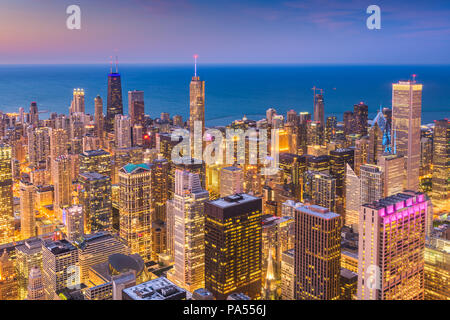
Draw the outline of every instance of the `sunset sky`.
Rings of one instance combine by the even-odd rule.
[[[120,62],[137,63],[190,63],[195,52],[202,63],[273,63],[332,64],[450,64],[450,0],[368,0],[348,0],[344,1],[318,0],[270,0],[126,0],[2,0],[0,4],[0,64],[25,63],[107,63],[110,55],[118,54]],[[81,6],[81,30],[67,30],[66,25],[66,7],[74,4]],[[366,26],[366,9],[371,3],[381,7],[381,30],[368,30]]]

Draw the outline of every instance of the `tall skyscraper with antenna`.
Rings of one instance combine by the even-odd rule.
[[[196,121],[200,121],[202,125],[202,138],[205,130],[205,81],[201,81],[199,76],[197,76],[197,61],[198,55],[194,55],[194,75],[190,83],[190,113],[189,126],[190,130],[191,152],[191,157],[195,159],[194,148],[194,124]],[[199,140],[203,142],[203,139]]]
[[[111,65],[110,72],[108,75],[108,82],[107,105],[107,112],[105,124],[105,130],[108,132],[112,132],[114,129],[114,119],[117,114],[123,115],[123,102],[122,97],[121,76],[118,71],[118,60],[116,55],[115,66],[115,70],[113,73],[112,62],[111,60]]]

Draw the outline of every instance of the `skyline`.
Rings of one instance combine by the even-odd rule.
[[[381,11],[381,30],[370,30],[366,28],[367,8],[372,2],[366,0],[342,1],[247,1],[243,3],[236,1],[218,2],[178,0],[168,1],[153,0],[147,1],[133,0],[126,3],[82,0],[75,3],[81,7],[81,30],[70,30],[66,28],[66,8],[74,2],[66,0],[57,3],[47,0],[36,2],[17,0],[0,5],[0,42],[9,44],[0,48],[0,63],[39,63],[108,63],[110,55],[119,54],[119,63],[190,64],[194,54],[198,54],[201,64],[272,64],[277,63],[292,64],[450,64],[449,50],[450,23],[447,18],[450,12],[450,4],[442,0],[428,1],[425,5],[418,1],[398,1],[394,4],[387,1],[378,1]]]

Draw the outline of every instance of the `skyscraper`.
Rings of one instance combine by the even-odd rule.
[[[72,99],[70,110],[70,114],[75,113],[84,113],[85,111],[85,96],[84,89],[83,89],[78,88],[73,90],[73,101]]]
[[[345,215],[345,184],[344,186],[345,178],[345,170],[347,162],[353,169],[354,165],[354,149],[341,149],[330,151],[330,174],[336,178],[336,212],[342,215]]]
[[[11,161],[12,151],[11,147],[4,144],[0,144],[0,244],[8,243],[13,241],[14,233],[14,226],[13,221],[14,217],[13,212],[13,187],[12,172]]]
[[[43,300],[45,299],[45,295],[43,283],[42,274],[40,268],[36,267],[33,267],[30,271],[28,281],[27,296],[27,300]]]
[[[361,183],[360,179],[352,169],[349,164],[346,164],[346,174],[345,187],[346,197],[347,201],[346,204],[345,225],[357,229],[359,224],[359,212],[361,205]]]
[[[450,240],[439,238],[432,238],[426,243],[425,250],[425,265],[424,269],[425,277],[424,275],[425,291],[425,300],[450,300],[450,270],[449,266],[450,262]]]
[[[102,230],[110,230],[112,227],[112,211],[111,188],[111,178],[96,172],[84,172],[79,174],[79,182],[81,187],[79,191],[79,202],[82,206],[84,212],[85,226],[86,233],[91,233]]]
[[[223,197],[243,192],[243,182],[244,178],[243,169],[236,167],[232,166],[230,167],[226,167],[221,169],[220,174],[220,197]]]
[[[245,194],[240,194],[217,199],[206,203],[205,212],[206,216],[205,235],[205,286],[218,300],[222,300],[234,292],[241,292],[249,296],[253,299],[260,297],[262,280],[261,269],[261,215],[262,203],[261,199]]]
[[[47,160],[50,155],[50,130],[48,127],[34,128],[30,125],[27,130],[28,138],[28,156],[30,165],[34,167],[39,168],[43,163],[44,168]]]
[[[316,90],[315,86],[314,89],[314,122],[319,122],[323,129],[325,125],[324,116],[324,106],[323,91],[322,89],[316,89],[321,91],[320,92],[320,94],[316,94]]]
[[[205,283],[205,217],[204,213],[205,209],[205,204],[209,199],[209,193],[201,187],[200,180],[198,174],[191,173],[187,171],[176,170],[175,177],[175,192],[173,200],[174,205],[174,209],[171,213],[173,217],[174,238],[169,240],[174,241],[174,266],[173,271],[166,277],[177,285],[191,292],[204,287]]]
[[[145,164],[128,164],[119,170],[119,204],[120,226],[120,237],[125,240],[126,244],[131,248],[131,253],[137,253],[146,261],[151,260],[151,232],[152,214],[151,201],[152,197],[151,190],[151,179],[152,175],[150,167]]]
[[[191,144],[191,157],[195,158],[196,154],[194,152],[194,123],[197,121],[201,122],[201,133],[200,142],[202,146],[204,145],[203,140],[203,135],[205,131],[205,81],[201,81],[199,76],[197,76],[197,55],[195,55],[195,70],[194,75],[190,83],[190,112],[189,125]],[[203,150],[202,148],[200,155],[202,154]]]
[[[132,146],[132,127],[131,120],[129,116],[120,115],[116,115],[115,118],[114,126],[115,138],[115,146],[118,148],[131,148]]]
[[[78,252],[75,246],[66,240],[52,241],[48,240],[43,243],[42,250],[43,272],[42,272],[45,296],[47,300],[54,300],[57,296],[57,291],[66,287],[75,286],[80,284],[79,270],[78,261]]]
[[[71,205],[72,199],[72,190],[71,167],[69,157],[64,155],[58,157],[53,161],[52,168],[53,173],[52,175],[54,183],[54,209],[57,217],[62,221],[62,209]]]
[[[343,224],[342,217],[338,214],[330,211],[326,208],[315,205],[304,205],[300,203],[287,202],[283,204],[283,209],[285,213],[290,212],[295,218],[295,251],[294,255],[295,285],[295,299],[300,300],[335,300],[339,298],[340,290],[339,284],[340,276],[341,229]]]
[[[424,194],[411,192],[404,192],[396,195],[381,199],[370,204],[363,204],[360,211],[359,221],[358,288],[358,300],[424,300],[424,268],[425,226],[428,207]]]
[[[84,224],[83,209],[80,205],[75,205],[67,208],[63,209],[63,214],[65,217],[66,224],[67,238],[69,241],[73,242],[81,238],[84,234]]]
[[[107,262],[109,257],[114,254],[121,254],[125,255],[129,254],[130,249],[121,241],[110,233],[105,231],[101,231],[93,233],[84,236],[77,241],[74,245],[77,247],[79,260],[81,282],[87,284],[89,281],[89,268],[97,264],[103,263]]]
[[[384,183],[383,174],[381,168],[375,165],[366,164],[360,167],[361,195],[361,204],[371,203],[383,197],[383,181]]]
[[[34,127],[38,127],[39,125],[39,116],[37,104],[36,102],[32,102],[30,106],[30,124]]]
[[[15,268],[14,267],[14,263],[5,249],[4,249],[0,257],[0,300],[14,300],[18,299],[18,286]]]
[[[436,211],[444,211],[450,209],[450,133],[450,122],[445,119],[443,120],[435,121],[433,145],[433,162],[432,185],[432,197],[433,205]]]
[[[38,238],[34,238],[25,240],[23,245],[16,246],[15,250],[16,262],[16,270],[18,279],[19,289],[19,299],[24,300],[27,295],[27,290],[30,272],[33,267],[42,268],[42,240]]]
[[[28,181],[22,180],[20,183],[20,209],[21,233],[22,239],[27,239],[36,236],[36,230],[35,207],[35,186]]]
[[[400,81],[393,85],[392,100],[392,128],[393,132],[390,136],[395,137],[396,153],[404,156],[406,173],[403,188],[405,189],[417,191],[419,187],[420,148],[420,132],[421,120],[422,98],[422,84],[419,84],[415,81]]]
[[[80,166],[79,171],[80,173],[87,172],[96,172],[100,174],[105,175],[112,178],[112,171],[111,154],[103,149],[93,150],[85,151],[80,154]]]
[[[378,165],[380,166],[383,173],[383,197],[387,197],[403,192],[403,184],[405,172],[404,167],[404,157],[394,154],[384,154],[379,158]]]
[[[144,119],[145,110],[144,105],[144,92],[135,90],[133,91],[128,91],[128,112],[130,116],[132,124],[142,124]]]
[[[103,103],[102,99],[98,94],[94,100],[95,110],[95,121],[96,131],[97,137],[103,140],[104,124],[103,107]]]
[[[108,76],[108,82],[107,105],[107,112],[105,122],[105,132],[112,132],[114,129],[114,121],[116,115],[123,115],[122,87],[121,86],[121,76],[118,72],[117,63],[116,61],[116,69],[113,73],[112,68]]]
[[[359,134],[363,136],[367,135],[368,119],[368,106],[366,105],[362,102],[358,103],[360,104],[355,104],[354,107],[353,115],[355,123],[355,128],[354,133]]]

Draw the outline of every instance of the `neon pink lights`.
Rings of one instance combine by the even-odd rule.
[[[389,205],[387,208],[387,214],[392,214],[394,211],[394,206],[393,205]]]
[[[425,198],[423,194],[421,194],[416,197],[412,197],[404,201],[400,201],[394,204],[395,205],[390,205],[384,208],[380,208],[378,211],[379,216],[384,218],[383,222],[387,223],[398,220],[398,219],[407,218],[412,215],[416,214],[417,215],[425,211],[425,215],[427,211],[427,203],[425,202]]]

